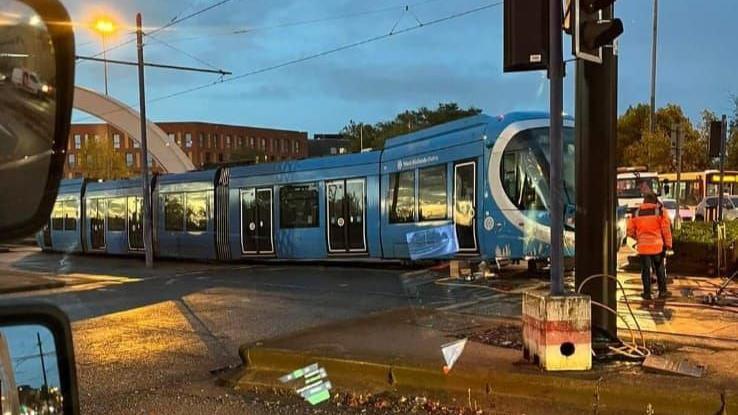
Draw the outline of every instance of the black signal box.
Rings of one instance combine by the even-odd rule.
[[[504,72],[510,72],[544,70],[548,68],[549,45],[549,37],[548,32],[549,4],[548,0],[504,0],[504,64],[503,68]]]

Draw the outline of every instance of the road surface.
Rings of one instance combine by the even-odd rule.
[[[141,259],[47,254],[26,246],[0,255],[0,272],[42,272],[63,279],[76,277],[75,284],[62,288],[0,296],[1,303],[31,300],[49,301],[61,307],[72,320],[83,414],[164,413],[313,413],[309,405],[288,397],[271,398],[252,393],[241,394],[215,385],[211,371],[241,363],[237,353],[239,345],[374,312],[407,306],[449,308],[458,311],[483,309],[488,313],[505,314],[519,312],[518,296],[506,296],[479,290],[437,286],[432,283],[435,275],[427,270],[383,266],[362,268],[344,265],[212,264],[188,262],[158,261],[155,270],[146,270]]]

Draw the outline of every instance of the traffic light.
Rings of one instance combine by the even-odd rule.
[[[526,71],[547,69],[548,65],[549,45],[548,25],[549,9],[548,0],[504,0],[504,32],[503,36],[504,48],[504,63],[503,68],[504,72]]]
[[[572,6],[573,10],[573,51],[576,57],[582,59],[598,63],[602,63],[602,52],[601,48],[612,43],[623,31],[622,21],[616,18],[608,20],[602,20],[602,10],[612,5],[615,0],[574,0]]]
[[[711,121],[710,125],[709,146],[709,157],[713,158],[720,157],[722,149],[723,133],[723,125],[722,121]]]

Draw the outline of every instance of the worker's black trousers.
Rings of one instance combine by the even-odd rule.
[[[663,254],[647,255],[640,254],[643,287],[645,295],[650,296],[651,292],[651,270],[654,269],[656,273],[658,285],[659,293],[663,295],[666,291],[666,279],[664,259],[665,255]]]

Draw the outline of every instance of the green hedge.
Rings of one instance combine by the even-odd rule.
[[[716,236],[713,230],[713,224],[709,222],[683,222],[681,229],[674,231],[674,237],[675,243],[679,242],[688,243],[699,243],[703,244],[714,245],[716,240]],[[726,222],[726,239],[728,242],[738,240],[738,221]]]
[[[713,228],[713,224],[709,222],[684,222],[680,230],[674,230],[674,255],[669,261],[669,269],[672,270],[697,274],[712,275],[717,257],[716,244],[716,238]],[[735,250],[738,239],[738,221],[726,222],[726,258],[728,262],[728,272],[734,270],[738,264]]]

